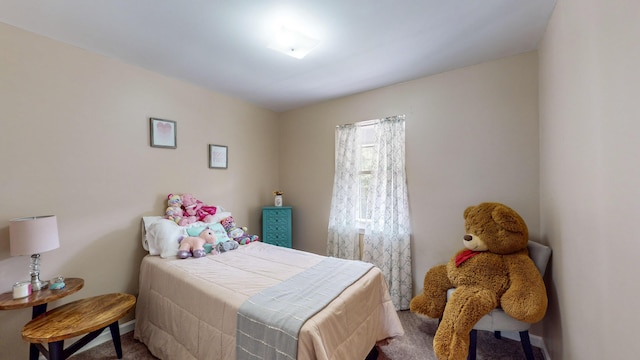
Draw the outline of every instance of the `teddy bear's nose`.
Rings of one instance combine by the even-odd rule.
[[[472,240],[472,236],[467,234],[467,235],[464,236],[464,240],[466,241],[470,241]]]

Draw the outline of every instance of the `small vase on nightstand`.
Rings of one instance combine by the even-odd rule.
[[[277,207],[282,207],[283,202],[282,200],[283,192],[278,190],[274,190],[276,191],[273,191],[274,199],[274,206]]]

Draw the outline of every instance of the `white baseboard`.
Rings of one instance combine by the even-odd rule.
[[[539,348],[542,350],[545,360],[552,360],[545,345],[543,338],[539,336],[530,334],[531,345]],[[515,332],[508,332],[504,331],[506,332],[501,332],[502,336],[511,340],[520,341],[519,333]]]
[[[111,333],[107,327],[100,335],[79,350],[75,354],[88,350],[99,345],[103,343],[112,341]],[[128,333],[134,330],[135,324],[135,319],[125,323],[119,325],[120,336],[121,335]],[[41,353],[38,360],[47,360]]]

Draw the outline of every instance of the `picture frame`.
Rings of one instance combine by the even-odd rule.
[[[221,145],[209,144],[209,168],[214,169],[228,169],[228,150],[227,146]]]
[[[177,126],[176,121],[156,118],[150,118],[150,147],[177,149]]]

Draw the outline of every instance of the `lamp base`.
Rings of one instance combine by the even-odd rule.
[[[40,254],[32,254],[31,256],[30,273],[31,279],[32,291],[38,291],[46,289],[49,285],[49,281],[41,281],[39,277],[39,262]]]
[[[42,281],[38,278],[32,278],[31,282],[32,290],[33,291],[38,291],[47,289],[50,283],[49,281]]]

